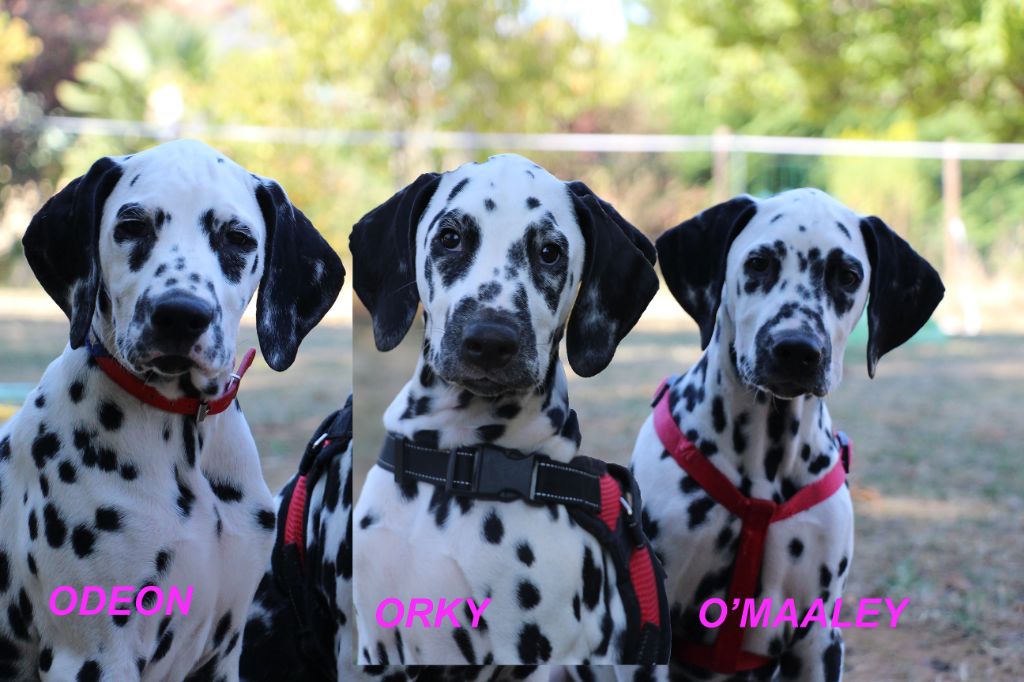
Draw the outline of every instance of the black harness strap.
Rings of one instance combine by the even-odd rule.
[[[594,513],[601,511],[600,475],[580,468],[557,462],[542,454],[527,454],[487,444],[443,450],[416,445],[403,438],[387,435],[377,462],[381,467],[393,473],[396,483],[403,485],[409,478],[444,487],[446,492],[453,495],[504,501],[521,500],[534,503],[553,503],[583,507]]]
[[[304,556],[306,540],[305,532],[310,512],[310,498],[319,479],[328,469],[332,461],[346,450],[352,437],[352,409],[350,396],[344,408],[328,416],[317,429],[308,444],[297,473],[282,490],[281,503],[277,513],[277,537],[271,557],[272,573],[279,589],[286,596],[300,628],[297,637],[304,657],[311,667],[318,668],[325,678],[333,679],[336,674],[333,638],[335,627],[333,610],[316,587],[322,566],[319,557]],[[289,519],[289,513],[298,480],[304,480],[301,518]],[[286,542],[286,527],[292,523],[302,532],[293,542]]]
[[[537,453],[528,454],[488,444],[444,450],[421,446],[389,434],[383,444],[377,464],[393,474],[396,484],[401,486],[415,482],[426,482],[452,495],[505,502],[520,501],[530,504],[557,504],[563,506],[578,526],[597,540],[616,567],[617,587],[626,614],[627,626],[622,643],[627,663],[642,664],[667,663],[669,655],[669,615],[664,573],[641,526],[642,503],[636,482],[627,468],[580,455],[567,463],[554,461],[546,455]]]

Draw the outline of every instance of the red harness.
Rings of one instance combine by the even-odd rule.
[[[840,442],[841,458],[824,477],[800,490],[783,504],[747,497],[684,436],[672,416],[669,406],[668,378],[659,387],[654,404],[654,426],[662,445],[673,458],[703,489],[714,500],[742,520],[742,528],[727,603],[753,598],[763,563],[768,527],[772,524],[808,510],[831,497],[845,482],[852,448],[844,434],[836,434]],[[740,627],[741,610],[730,609],[713,645],[685,641],[678,635],[673,639],[672,656],[676,661],[722,673],[732,673],[751,670],[773,663],[774,659],[742,650],[744,631]]]
[[[256,353],[255,348],[250,348],[245,354],[237,371],[233,373],[225,393],[210,401],[189,397],[169,399],[118,363],[101,344],[86,341],[89,352],[106,375],[126,392],[143,402],[164,411],[177,414],[194,415],[200,423],[207,415],[215,415],[224,411],[232,404],[238,392],[241,379],[252,363]]]

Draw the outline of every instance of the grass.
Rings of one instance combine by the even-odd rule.
[[[828,400],[834,423],[852,437],[856,446],[851,479],[856,517],[855,556],[845,600],[869,597],[910,598],[897,628],[847,630],[847,681],[912,680],[1020,680],[1024,662],[1024,468],[1021,463],[1024,421],[1020,416],[1024,393],[1024,337],[1012,334],[946,339],[929,333],[925,342],[913,342],[881,359],[875,380],[867,378],[863,345],[848,348],[844,382]],[[628,461],[637,429],[648,414],[651,394],[665,375],[682,371],[700,356],[696,329],[681,323],[636,329],[620,347],[609,369],[591,380],[570,376],[570,402],[580,416],[584,454],[624,463]],[[366,317],[356,314],[354,326],[356,407],[356,488],[375,458],[382,434],[380,415],[413,371],[421,334],[416,326],[398,349],[384,355],[375,351]]]

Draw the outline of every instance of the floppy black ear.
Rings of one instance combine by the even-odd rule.
[[[671,293],[684,309],[699,325],[702,348],[706,348],[712,337],[721,297],[729,248],[735,238],[756,213],[757,204],[750,196],[739,196],[709,208],[663,233],[656,241],[656,245],[662,273]]]
[[[610,362],[618,344],[635,325],[658,289],[659,284],[653,265],[657,256],[654,247],[640,231],[622,217],[612,205],[596,196],[583,182],[567,182],[577,221],[585,240],[586,250],[581,283],[567,328],[567,353],[569,364],[578,375],[588,377],[600,373]]]
[[[98,253],[98,238],[104,204],[122,175],[121,166],[111,158],[105,157],[96,161],[86,174],[74,180],[47,201],[31,220],[22,240],[25,254],[31,268],[44,289],[70,319],[69,341],[72,348],[79,348],[84,342],[90,328],[100,281],[100,267]]]
[[[867,367],[869,376],[873,378],[879,358],[910,339],[927,321],[944,296],[944,286],[937,271],[905,241],[876,216],[861,219],[860,226],[871,267],[868,312],[869,338],[867,348]]]
[[[415,264],[416,247],[414,243],[417,226],[441,179],[439,173],[426,173],[419,176],[415,181],[369,212],[354,225],[350,238],[350,249],[353,256],[354,272],[354,290],[372,316],[376,348],[382,351],[391,350],[401,342],[412,324],[419,302]]]
[[[340,258],[301,211],[292,204],[281,187],[273,180],[259,179],[255,191],[266,227],[266,243],[264,253],[264,268],[258,291],[257,308],[257,329],[260,346],[268,365],[277,371],[283,371],[293,363],[301,341],[316,325],[334,303],[343,285],[345,273]]]

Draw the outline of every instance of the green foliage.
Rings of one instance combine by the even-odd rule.
[[[615,44],[580,35],[571,21],[532,0],[227,0],[209,7],[168,0],[154,5],[134,0],[91,0],[90,12],[124,16],[101,49],[90,55],[57,90],[61,106],[77,115],[159,121],[161,93],[180,92],[183,121],[342,130],[447,130],[527,132],[624,132],[709,134],[722,124],[738,134],[984,141],[1012,141],[1024,136],[1024,9],[1019,0],[868,0],[688,0],[624,0],[631,23],[625,39]],[[315,137],[300,145],[209,141],[255,172],[274,176],[339,249],[347,247],[347,229],[366,209],[421,172],[485,157],[488,153],[421,149],[399,141],[394,146],[352,147],[323,144]],[[732,158],[730,190],[765,195],[796,186],[819,185],[863,213],[877,213],[935,257],[941,252],[940,163],[928,161],[737,154]],[[712,155],[548,154],[531,154],[564,177],[582,177],[617,204],[632,221],[653,234],[710,204]],[[964,164],[964,216],[970,239],[991,264],[1014,261],[1012,241],[1021,237],[1024,193],[1014,190],[1024,177],[1021,164]],[[65,177],[74,177],[102,153],[127,153],[151,141],[91,138],[63,141]],[[0,20],[0,84],[6,57],[20,43],[2,39],[10,28]]]

